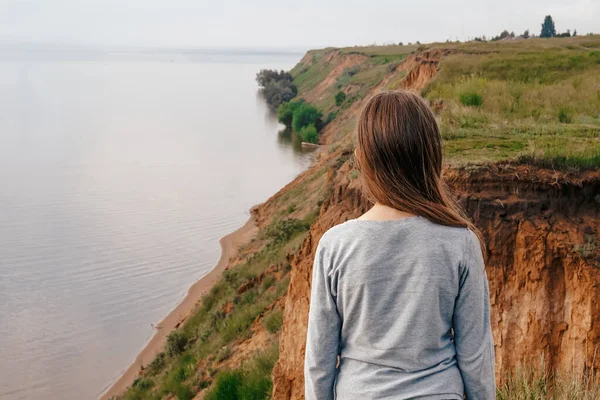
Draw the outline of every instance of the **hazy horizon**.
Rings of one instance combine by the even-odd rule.
[[[0,0],[0,45],[17,43],[34,45],[115,48],[155,48],[200,49],[221,48],[294,49],[298,51],[314,48],[406,42],[440,42],[448,40],[465,40],[478,36],[495,36],[505,29],[519,34],[527,29],[537,35],[545,15],[553,15],[557,31],[577,30],[580,35],[597,30],[597,18],[600,14],[600,3],[591,0],[561,1],[548,1],[534,0],[527,2],[508,0],[503,2],[464,0],[453,1],[401,2],[381,0],[374,4],[368,2],[335,0],[324,2],[309,0],[292,4],[271,0],[261,0],[251,3],[234,0],[218,2],[183,0],[130,0],[126,3],[115,0],[56,0],[51,4],[38,0]]]

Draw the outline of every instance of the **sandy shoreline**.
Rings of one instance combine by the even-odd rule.
[[[229,260],[237,251],[240,245],[249,240],[256,233],[257,229],[253,216],[242,227],[220,239],[221,251],[221,256],[215,267],[192,285],[183,300],[156,326],[157,331],[133,362],[114,383],[102,393],[99,400],[108,400],[112,397],[122,393],[137,378],[142,366],[148,365],[163,348],[168,334],[178,326],[184,319],[188,317],[204,294],[208,292],[220,277]]]

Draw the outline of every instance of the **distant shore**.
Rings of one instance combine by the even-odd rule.
[[[242,227],[220,239],[221,251],[221,256],[215,267],[192,285],[184,298],[156,327],[156,332],[133,362],[114,383],[109,386],[100,396],[100,400],[108,400],[115,396],[122,394],[134,381],[138,376],[143,366],[147,366],[164,348],[168,334],[178,327],[195,309],[198,303],[217,281],[228,264],[229,259],[236,254],[239,246],[249,240],[257,231],[257,227],[252,216]]]

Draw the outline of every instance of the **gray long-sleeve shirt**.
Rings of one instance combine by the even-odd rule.
[[[419,216],[401,220],[385,221],[352,220],[332,228],[321,239],[315,256],[305,362],[305,392],[307,400],[398,399],[463,399],[464,394],[471,400],[495,399],[494,352],[490,323],[489,291],[481,250],[476,236],[467,229],[441,226]]]

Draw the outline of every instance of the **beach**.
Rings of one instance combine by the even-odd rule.
[[[124,392],[127,387],[131,385],[138,376],[143,367],[148,365],[155,357],[159,353],[163,350],[168,334],[180,326],[183,321],[193,312],[202,298],[218,280],[227,266],[229,261],[237,252],[239,247],[251,239],[257,233],[257,227],[252,216],[242,227],[220,239],[221,251],[220,259],[214,268],[191,286],[186,296],[156,327],[156,332],[132,363],[115,382],[110,385],[103,393],[99,399],[108,400]]]

